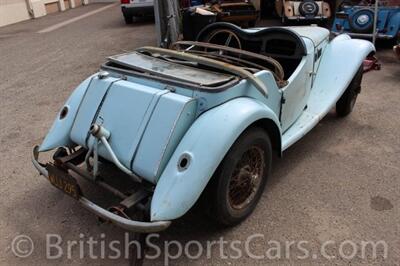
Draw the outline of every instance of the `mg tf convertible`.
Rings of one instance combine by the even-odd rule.
[[[333,107],[340,118],[351,113],[361,88],[363,59],[375,50],[369,41],[351,39],[347,34],[340,35],[330,41],[328,30],[314,26],[258,28],[243,30],[229,23],[217,23],[209,26],[200,33],[196,41],[179,41],[169,49],[143,47],[131,52],[109,57],[98,72],[81,83],[61,108],[50,130],[41,145],[34,147],[32,158],[35,168],[57,188],[78,201],[81,205],[102,219],[132,232],[156,232],[167,228],[172,221],[182,216],[201,198],[206,198],[208,215],[218,223],[227,226],[238,224],[252,213],[263,192],[271,167],[271,157],[274,152],[279,156],[314,127]],[[109,208],[96,203],[88,195],[81,183],[84,178],[115,195],[119,203]],[[40,162],[39,154],[52,150],[52,161],[45,163]],[[123,177],[128,179],[130,188],[122,189],[115,186]],[[105,175],[102,165],[111,165],[115,170]]]

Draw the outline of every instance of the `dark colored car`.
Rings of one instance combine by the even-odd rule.
[[[126,24],[130,24],[134,22],[135,21],[137,17],[154,16],[154,1],[152,0],[121,0],[121,8]]]

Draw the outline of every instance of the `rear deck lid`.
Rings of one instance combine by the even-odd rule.
[[[330,34],[329,30],[326,29],[321,27],[313,26],[291,26],[293,27],[289,27],[289,29],[295,32],[302,37],[310,39],[314,44],[314,47],[316,47],[324,41],[329,39],[329,34]]]
[[[141,84],[110,77],[102,79],[96,77],[92,81],[78,111],[71,133],[71,139],[76,143],[87,148],[93,144],[94,139],[89,132],[90,127],[93,123],[100,124],[111,133],[109,143],[117,157],[124,166],[151,182],[155,182],[176,146],[194,119],[196,108],[196,101],[191,98],[173,93],[168,90],[161,90]],[[100,144],[98,153],[103,157],[112,160],[104,147]]]

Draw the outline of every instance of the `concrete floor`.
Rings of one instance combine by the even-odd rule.
[[[311,132],[287,151],[282,159],[275,158],[273,172],[259,205],[249,219],[237,227],[222,230],[214,227],[196,210],[174,223],[156,242],[162,248],[175,239],[183,244],[195,239],[206,247],[208,241],[222,239],[230,243],[235,240],[241,241],[239,248],[246,255],[236,258],[237,251],[226,246],[223,253],[229,257],[220,256],[219,246],[213,246],[210,253],[193,260],[185,256],[170,261],[169,265],[199,265],[332,264],[343,265],[352,264],[399,265],[400,257],[400,169],[399,165],[400,155],[400,65],[389,48],[378,51],[383,70],[365,74],[362,93],[359,98],[354,112],[347,118],[338,120],[332,112]],[[118,6],[42,35],[36,32],[53,24],[100,7],[100,5],[91,5],[38,19],[0,28],[0,124],[1,158],[0,199],[2,206],[0,213],[0,265],[111,265],[127,263],[125,259],[91,259],[85,250],[82,260],[76,245],[69,257],[67,253],[67,241],[85,241],[92,237],[107,244],[112,240],[124,240],[124,231],[109,225],[98,225],[94,216],[84,210],[75,202],[55,189],[35,171],[30,162],[31,147],[41,142],[59,109],[72,91],[84,78],[95,72],[107,56],[131,50],[137,47],[155,44],[154,24],[148,22],[125,26]],[[359,254],[352,259],[347,259],[340,255],[339,245],[346,240],[359,244],[363,241],[386,241],[389,254],[384,258],[383,249],[379,249],[376,260],[368,252],[364,257]],[[246,251],[245,241],[256,234],[248,246],[253,255],[265,254],[274,241],[282,245],[291,241],[306,241],[306,247],[315,257],[299,258],[300,250],[295,246],[277,257],[257,259]],[[34,252],[28,258],[19,258],[13,254],[12,239],[21,234],[29,236],[34,243]],[[63,256],[58,259],[46,259],[46,234],[58,234],[62,239]],[[327,241],[333,241],[326,250],[334,258],[328,259],[319,255],[320,246]],[[145,265],[164,265],[164,255],[158,258],[145,260]],[[23,251],[30,246],[25,241],[19,248]],[[196,256],[196,246],[192,245],[189,250]],[[96,194],[101,201],[109,194]],[[99,254],[100,247],[96,246],[95,253]]]

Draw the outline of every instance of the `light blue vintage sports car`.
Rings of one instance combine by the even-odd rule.
[[[328,30],[315,26],[259,28],[244,30],[228,23],[215,23],[203,30],[195,42],[184,41],[176,43],[169,49],[142,47],[133,52],[110,57],[98,73],[91,76],[79,85],[61,109],[53,125],[41,145],[34,148],[32,161],[37,170],[55,186],[81,203],[84,207],[103,219],[132,232],[156,232],[167,228],[173,220],[185,214],[201,196],[207,200],[209,215],[219,223],[228,226],[237,224],[250,215],[260,198],[270,173],[272,152],[279,155],[311,130],[335,105],[338,116],[342,117],[351,113],[360,90],[363,59],[374,50],[374,46],[366,40],[354,40],[343,34],[330,41]],[[92,181],[120,198],[120,203],[110,208],[100,207],[88,198],[77,181],[82,177]],[[123,190],[109,184],[122,180],[124,175],[130,178],[132,185]],[[45,164],[39,162],[39,153],[55,150],[52,161]],[[104,177],[102,165],[112,163],[118,170]]]

